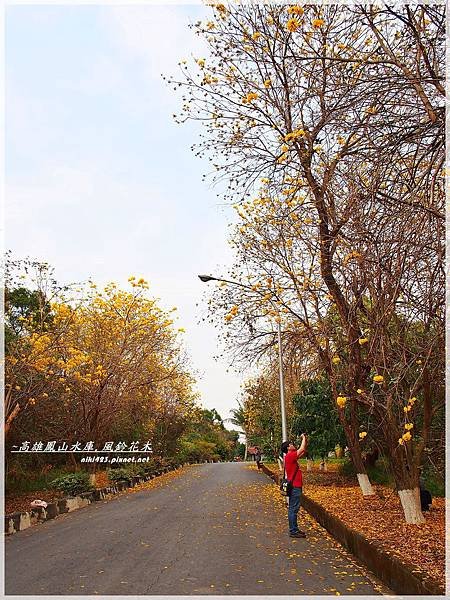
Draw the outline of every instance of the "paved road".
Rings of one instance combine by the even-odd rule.
[[[125,494],[106,502],[100,502],[8,537],[5,542],[6,574],[6,594],[113,595],[147,595],[228,594],[235,595],[378,594],[389,592],[369,579],[368,573],[360,567],[310,518],[301,512],[302,527],[307,531],[308,539],[288,538],[286,508],[276,488],[267,477],[248,464],[221,463],[193,466],[155,480],[144,490]]]

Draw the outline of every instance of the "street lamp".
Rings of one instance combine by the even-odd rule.
[[[277,319],[278,345],[279,373],[280,402],[281,410],[282,440],[283,442],[287,440],[287,435],[286,414],[285,407],[284,384],[283,362],[281,332],[281,326],[280,319]],[[238,286],[247,289],[251,289],[250,287],[238,282],[215,277],[210,275],[197,275],[202,282],[206,283],[210,281],[216,281],[223,282]]]

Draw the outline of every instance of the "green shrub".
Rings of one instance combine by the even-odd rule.
[[[80,472],[76,473],[71,473],[58,477],[50,482],[50,486],[70,496],[75,496],[85,492],[91,491],[94,488],[90,481],[89,473],[85,472]]]
[[[441,478],[436,476],[431,473],[424,473],[424,487],[430,492],[433,497],[445,497],[445,482]]]
[[[109,480],[114,483],[114,482],[125,481],[131,481],[131,479],[135,474],[134,470],[130,467],[118,467],[120,468],[110,469],[107,471]]]

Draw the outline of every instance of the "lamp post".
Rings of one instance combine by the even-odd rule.
[[[281,410],[282,439],[282,443],[287,440],[287,430],[285,406],[284,385],[283,359],[282,352],[281,327],[280,319],[278,317],[277,322],[278,346],[279,374],[280,402]],[[197,275],[202,282],[206,283],[210,281],[216,281],[223,282],[238,286],[247,289],[252,289],[248,286],[238,282],[208,275]]]

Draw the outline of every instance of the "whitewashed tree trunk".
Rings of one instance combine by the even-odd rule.
[[[357,474],[358,483],[359,483],[363,496],[370,496],[374,495],[374,492],[368,476],[367,474]]]
[[[247,459],[248,445],[246,440],[245,445],[245,450],[244,457],[244,461],[248,460]]]
[[[327,463],[328,462],[324,461],[324,471],[327,472]]]
[[[398,492],[404,513],[406,523],[411,524],[420,524],[426,522],[422,512],[420,502],[420,491],[418,487],[413,489],[401,490]]]
[[[307,471],[311,471],[312,470],[312,466],[313,462],[311,459],[307,459],[306,461]]]

